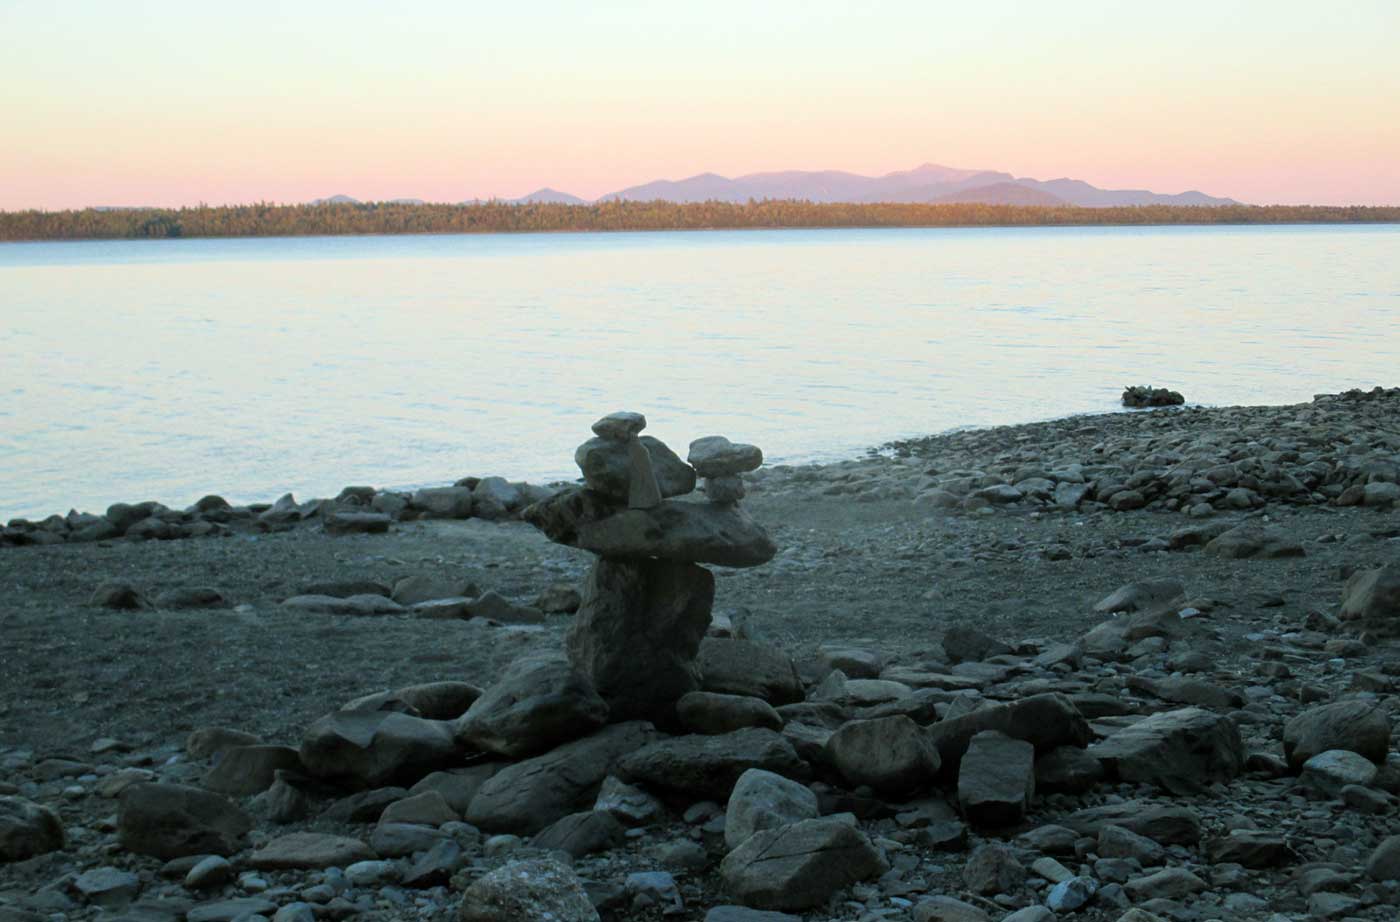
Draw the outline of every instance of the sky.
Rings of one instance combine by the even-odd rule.
[[[634,2],[427,0],[398,4],[352,0],[213,3],[196,0],[0,0],[0,209],[302,201],[343,192],[365,200],[410,197],[439,201],[519,196],[546,185],[589,198],[654,179],[786,169],[838,169],[874,175],[930,163],[1173,193],[1193,189],[1253,203],[1400,204],[1400,1],[1180,0],[1167,4],[1090,0],[922,0]]]

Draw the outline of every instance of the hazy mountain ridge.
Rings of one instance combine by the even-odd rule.
[[[750,200],[802,200],[817,203],[969,203],[1050,206],[1063,205],[1098,208],[1146,205],[1216,206],[1238,204],[1234,199],[1212,196],[1193,190],[1168,195],[1145,189],[1102,189],[1081,180],[1062,178],[1044,181],[1000,171],[963,169],[927,163],[915,168],[874,177],[842,171],[769,171],[729,178],[715,173],[704,173],[678,180],[658,180],[609,193],[594,201],[666,201],[676,203],[724,202],[741,204]],[[546,186],[522,197],[503,200],[511,204],[590,204],[589,200]],[[338,195],[315,200],[311,204],[361,204],[349,195]],[[395,202],[415,203],[419,200],[400,199]],[[482,200],[468,200],[462,204],[476,204]]]
[[[680,180],[663,180],[630,187],[602,197],[599,201],[618,200],[642,201],[659,199],[677,202],[724,201],[743,202],[752,199],[799,199],[822,203],[841,202],[889,202],[912,203],[952,202],[1002,204],[1059,204],[1089,207],[1165,204],[1188,205],[1220,205],[1239,204],[1233,199],[1210,196],[1194,190],[1176,194],[1162,194],[1143,189],[1104,190],[1083,181],[1066,178],[1042,181],[999,171],[958,169],[926,163],[916,169],[872,177],[836,171],[789,171],[750,174],[731,179],[710,172]]]

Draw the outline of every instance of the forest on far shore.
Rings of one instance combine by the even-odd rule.
[[[0,212],[0,241],[66,240],[513,232],[624,231],[783,228],[1201,225],[1340,223],[1400,223],[1400,207],[1342,206],[1139,206],[1102,208],[976,204],[828,203],[782,200],[680,203],[657,201],[611,201],[580,205],[489,201],[469,204],[343,203],[284,205],[195,206],[176,209],[101,209]]]

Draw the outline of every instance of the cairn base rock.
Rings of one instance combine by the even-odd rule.
[[[695,659],[709,624],[714,594],[714,576],[707,570],[693,564],[659,560],[600,558],[588,574],[581,603],[565,642],[572,666],[588,678],[609,706],[613,722],[641,718],[663,723],[674,723],[676,700],[700,686]]]

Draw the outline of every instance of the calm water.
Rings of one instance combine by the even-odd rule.
[[[404,486],[491,474],[533,479],[573,477],[572,452],[597,416],[621,407],[646,412],[653,432],[683,453],[690,439],[715,432],[759,444],[774,462],[846,458],[894,437],[1112,409],[1124,383],[1170,385],[1203,404],[1294,402],[1352,386],[1400,385],[1400,226],[1242,228],[875,230],[210,240],[0,245],[0,519],[152,498],[182,506],[211,491],[238,501],[334,494],[345,483]]]

